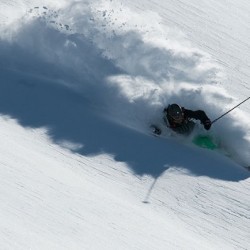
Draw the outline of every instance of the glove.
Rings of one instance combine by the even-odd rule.
[[[206,120],[203,124],[205,129],[208,130],[210,129],[212,124],[209,118],[208,120]]]

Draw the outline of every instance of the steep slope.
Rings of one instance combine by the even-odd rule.
[[[53,144],[47,136],[47,129],[25,129],[7,117],[2,117],[1,122],[1,174],[2,180],[0,184],[1,202],[1,238],[0,245],[2,249],[84,249],[111,249],[115,248],[124,249],[188,249],[192,248],[213,249],[247,249],[249,242],[248,236],[249,206],[249,174],[226,160],[207,152],[197,151],[172,142],[155,140],[112,125],[104,127],[103,133],[110,134],[115,128],[122,139],[115,140],[124,145],[121,155],[121,148],[113,148],[114,139],[110,142],[114,155],[101,154],[89,156],[79,155],[70,151],[80,147],[67,141],[61,142],[61,146]],[[128,163],[120,163],[119,159]],[[181,153],[181,159],[177,156]]]
[[[247,75],[239,70],[236,79],[246,81],[238,86],[239,94],[234,94],[221,75],[221,64],[225,62],[233,69],[236,59],[229,60],[232,50],[224,50],[225,57],[215,63],[212,50],[219,51],[218,47],[208,41],[211,50],[199,45],[197,36],[191,37],[193,44],[177,29],[173,22],[184,32],[191,33],[192,23],[197,16],[204,21],[205,3],[197,5],[179,2],[171,6],[144,0],[142,9],[137,1],[80,1],[54,2],[46,1],[13,1],[13,7],[1,0],[1,9],[4,13],[1,21],[0,72],[0,130],[2,141],[0,148],[2,181],[0,185],[1,209],[0,248],[9,249],[196,249],[247,249],[249,243],[249,173],[239,166],[249,164],[249,106],[237,110],[215,125],[210,133],[220,139],[234,158],[230,159],[219,154],[187,145],[173,138],[160,139],[148,136],[147,127],[151,122],[160,120],[162,107],[170,102],[176,101],[191,108],[205,108],[213,120],[241,97],[246,96]],[[185,29],[182,19],[174,15],[176,9],[189,13]],[[207,7],[210,12],[217,6],[215,2]],[[214,26],[214,32],[219,36],[221,27]],[[244,8],[240,4],[236,7],[244,14]],[[228,34],[225,28],[224,40]]]
[[[178,102],[184,106],[195,109],[205,109],[209,116],[213,120],[239,102],[239,94],[235,97],[225,92],[226,80],[222,78],[220,68],[209,55],[190,45],[185,37],[174,28],[161,24],[161,19],[154,13],[146,11],[142,15],[132,11],[122,3],[104,2],[95,1],[90,3],[85,2],[70,3],[62,9],[56,11],[43,5],[30,8],[24,18],[15,22],[3,30],[2,35],[1,50],[3,69],[9,70],[22,71],[67,87],[76,92],[98,111],[116,122],[145,133],[149,124],[161,119],[161,114],[163,107],[172,102]],[[220,140],[223,145],[238,163],[244,166],[248,166],[250,161],[249,148],[249,119],[247,115],[249,111],[244,104],[244,111],[238,109],[216,123],[211,133]],[[245,89],[237,91],[245,96]],[[153,20],[149,25],[146,21],[148,18]],[[11,114],[7,108],[2,113]],[[5,92],[1,91],[5,97]]]

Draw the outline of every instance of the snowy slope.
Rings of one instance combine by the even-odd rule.
[[[249,193],[249,173],[242,167],[250,164],[250,135],[249,102],[245,104],[215,124],[209,133],[220,139],[232,158],[228,158],[218,153],[197,148],[170,137],[161,140],[147,135],[147,127],[150,122],[160,120],[162,107],[170,102],[176,101],[191,108],[205,108],[212,120],[250,95],[248,50],[250,42],[248,29],[250,4],[246,1],[235,2],[177,1],[84,1],[0,1],[0,39],[0,130],[2,141],[0,145],[0,168],[2,180],[0,184],[0,235],[0,249],[248,249],[250,244],[249,235],[250,204]]]
[[[202,249],[220,249],[247,248],[248,240],[248,221],[249,183],[246,179],[246,174],[234,168],[228,163],[230,174],[217,174],[218,180],[210,177],[197,177],[178,167],[163,168],[155,180],[147,175],[143,177],[132,173],[128,165],[114,161],[113,157],[105,154],[90,157],[74,154],[50,142],[43,130],[24,129],[11,120],[5,118],[1,120],[1,137],[4,141],[4,145],[1,144],[1,239],[0,243],[1,249],[132,249]],[[217,165],[220,171],[226,171],[220,161],[212,160],[211,164]],[[153,142],[153,146],[160,150],[163,145]]]

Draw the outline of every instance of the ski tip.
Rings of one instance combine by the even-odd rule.
[[[159,135],[163,132],[161,130],[158,126],[154,125],[151,125],[150,127],[153,133],[153,134],[158,135]]]

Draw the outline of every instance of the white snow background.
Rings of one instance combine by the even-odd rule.
[[[0,133],[1,137],[0,156],[0,249],[250,249],[250,224],[249,172],[242,167],[250,165],[250,101],[245,103],[215,123],[207,133],[198,123],[198,133],[210,134],[218,139],[231,158],[219,153],[195,147],[187,142],[193,138],[179,140],[171,136],[156,138],[148,134],[149,123],[162,121],[162,109],[169,103],[176,102],[190,109],[204,109],[212,121],[250,95],[250,19],[249,15],[250,5],[247,1],[183,1],[115,1],[48,1],[0,0]]]

